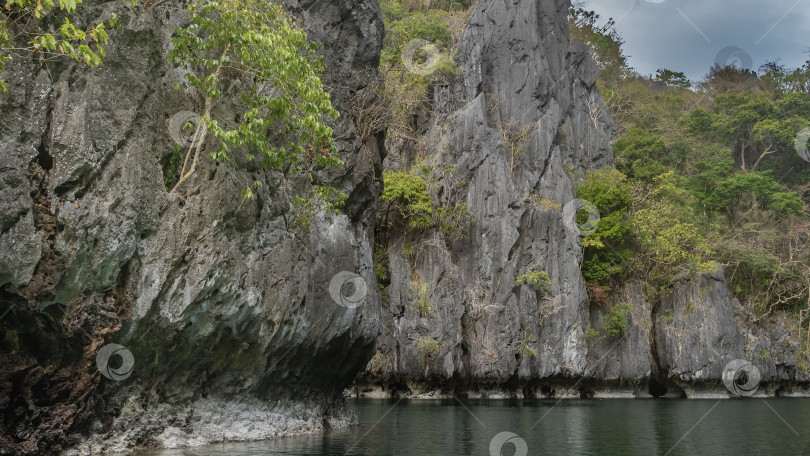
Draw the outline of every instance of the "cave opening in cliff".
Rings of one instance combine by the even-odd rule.
[[[654,397],[661,397],[667,394],[667,388],[661,383],[654,379],[651,379],[649,385],[649,394]]]

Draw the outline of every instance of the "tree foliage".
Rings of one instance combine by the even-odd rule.
[[[427,190],[427,184],[423,178],[412,174],[390,171],[383,171],[384,190],[379,199],[388,205],[387,213],[395,209],[409,227],[425,229],[430,226],[435,204]]]
[[[796,152],[798,133],[810,124],[810,62],[792,70],[774,61],[759,67],[760,74],[733,66],[711,66],[702,81],[690,86],[684,74],[674,69],[661,68],[654,76],[639,76],[621,57],[621,39],[614,41],[613,59],[601,59],[620,70],[604,72],[597,82],[616,121],[618,134],[613,143],[616,168],[625,178],[623,185],[605,177],[586,182],[577,189],[577,197],[592,201],[603,214],[598,231],[592,238],[584,238],[583,272],[595,301],[610,304],[610,299],[604,296],[611,284],[629,277],[643,278],[650,299],[658,299],[676,276],[714,269],[716,261],[726,266],[726,277],[739,299],[760,313],[803,310],[803,324],[810,324],[810,250],[805,232],[810,221],[806,204],[810,201],[810,165]],[[617,36],[610,21],[601,26],[595,13],[573,8],[569,17],[572,40],[585,42],[594,51],[592,40],[607,32]],[[616,196],[629,187],[630,200]],[[612,230],[624,236],[606,236]],[[660,81],[668,86],[661,91]]]
[[[199,96],[203,105],[203,119],[195,134],[196,141],[187,149],[181,173],[172,191],[177,191],[195,172],[200,152],[209,132],[219,143],[209,154],[217,162],[231,162],[233,152],[241,150],[245,162],[258,161],[264,169],[299,171],[342,164],[336,153],[331,129],[324,120],[338,117],[319,77],[324,68],[323,58],[317,55],[317,45],[307,39],[305,32],[275,3],[258,0],[209,0],[203,3],[190,5],[190,25],[176,30],[172,40],[173,47],[168,56],[169,61],[184,70],[187,83]],[[216,104],[223,100],[224,95],[239,96],[238,122],[233,122],[233,114],[217,116]],[[253,197],[249,184],[243,191],[245,198]]]
[[[664,82],[668,87],[683,88],[687,88],[691,87],[691,83],[687,77],[683,72],[679,72],[667,69],[657,69],[655,79],[658,81]]]
[[[429,88],[434,83],[453,79],[458,71],[451,55],[455,42],[459,37],[468,16],[470,2],[450,0],[434,2],[423,2],[419,0],[384,0],[380,3],[386,28],[386,35],[380,57],[380,69],[384,78],[384,85],[378,92],[378,104],[384,113],[389,134],[415,140],[418,128],[415,119],[424,114],[430,105]],[[403,60],[403,50],[417,42],[429,44],[414,49],[413,62],[408,63],[421,67],[425,73],[413,71]],[[433,61],[432,65],[423,67],[429,60]]]
[[[632,312],[632,304],[620,302],[613,306],[604,317],[604,323],[603,327],[606,333],[614,337],[620,337],[626,330],[630,328],[630,324],[628,318]]]
[[[7,0],[4,9],[0,11],[0,73],[5,72],[4,65],[14,58],[25,58],[34,59],[44,63],[59,57],[68,57],[78,62],[83,62],[89,66],[94,67],[102,64],[102,58],[106,56],[104,45],[108,43],[107,25],[117,28],[121,26],[114,13],[108,22],[101,21],[96,24],[78,28],[71,20],[75,15],[81,0],[59,0],[58,8],[52,0]],[[0,79],[0,92],[7,93],[7,81]],[[131,0],[134,6],[136,0]]]
[[[550,278],[547,272],[541,269],[542,264],[537,264],[525,273],[517,276],[514,284],[517,286],[527,285],[533,288],[535,291],[543,293],[547,292],[551,284]]]
[[[612,169],[588,171],[582,184],[577,187],[577,197],[590,202],[599,210],[600,219],[595,232],[583,239],[583,245],[586,249],[584,254],[582,271],[586,280],[605,289],[611,289],[609,278],[619,276],[631,254],[629,247],[629,238],[632,232],[632,225],[627,218],[632,205],[631,188],[625,175],[618,170]]]
[[[624,43],[623,39],[615,28],[615,21],[611,18],[601,23],[601,16],[593,11],[586,9],[583,1],[574,1],[569,11],[568,19],[572,42],[578,42],[586,44],[601,70],[603,79],[612,79],[625,77],[629,75],[630,69],[625,55],[621,47]]]

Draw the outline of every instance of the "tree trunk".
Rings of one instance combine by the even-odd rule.
[[[207,122],[210,118],[213,102],[212,98],[206,96],[202,124],[197,126],[194,137],[197,143],[195,148],[193,143],[189,148],[186,155],[179,179],[177,183],[170,192],[175,192],[193,175],[196,170],[199,156],[207,131]],[[218,65],[214,73],[214,80],[216,84],[224,59],[229,49],[229,45],[226,45],[220,57]],[[187,165],[193,149],[194,152],[191,166],[186,173]]]

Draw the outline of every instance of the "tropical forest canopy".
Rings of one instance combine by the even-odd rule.
[[[807,243],[810,232],[810,161],[806,151],[810,120],[810,59],[801,68],[786,68],[776,60],[763,64],[756,73],[733,66],[711,66],[702,81],[692,82],[676,69],[660,68],[655,75],[642,76],[632,69],[622,49],[623,42],[611,19],[605,22],[580,4],[570,9],[569,22],[572,42],[586,43],[602,71],[598,84],[616,122],[617,132],[613,143],[616,169],[592,171],[579,179],[578,196],[595,204],[603,215],[596,233],[584,241],[586,248],[583,270],[592,299],[606,299],[613,287],[630,276],[643,278],[649,298],[658,296],[679,276],[713,268],[714,262],[724,265],[726,277],[739,301],[760,315],[782,311],[796,318],[807,328],[810,305],[810,251]]]

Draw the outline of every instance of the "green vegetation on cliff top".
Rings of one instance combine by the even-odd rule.
[[[714,262],[724,265],[727,279],[739,300],[761,315],[780,311],[796,316],[806,329],[810,318],[810,250],[807,243],[810,230],[810,164],[801,157],[804,146],[800,133],[810,125],[810,62],[791,70],[771,61],[760,68],[758,77],[736,67],[711,67],[703,80],[692,84],[677,70],[661,69],[653,76],[639,75],[630,68],[621,48],[623,43],[611,20],[599,26],[599,16],[583,8],[581,3],[570,10],[569,21],[572,42],[583,42],[589,47],[602,71],[597,83],[618,126],[613,145],[616,169],[593,171],[578,177],[578,197],[592,202],[603,215],[596,232],[582,241],[585,248],[583,267],[591,298],[610,306],[610,289],[630,276],[643,278],[649,298],[658,298],[679,275],[711,270]]]

